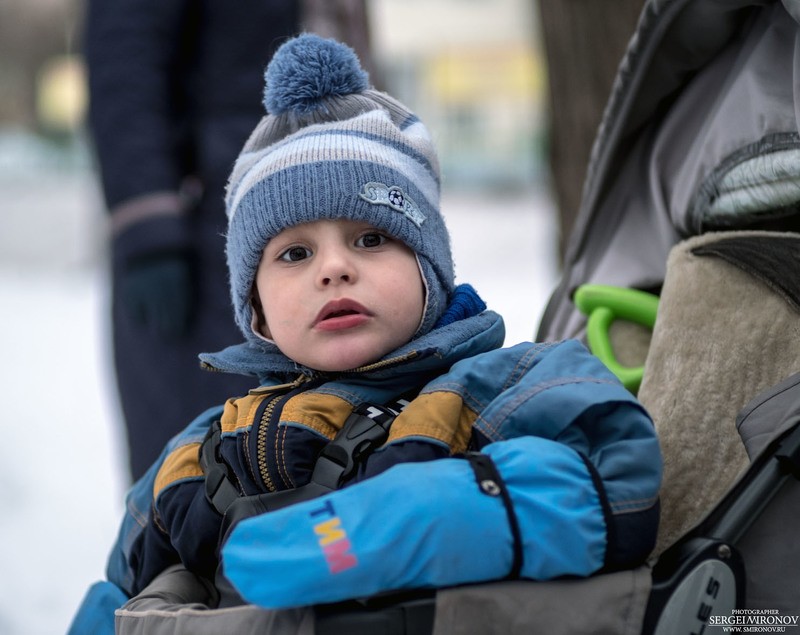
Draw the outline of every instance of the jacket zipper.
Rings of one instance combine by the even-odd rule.
[[[256,439],[256,456],[258,473],[268,492],[277,491],[276,483],[270,472],[267,457],[267,449],[268,437],[271,427],[275,428],[275,434],[277,434],[277,426],[280,420],[275,420],[276,409],[280,413],[278,406],[282,406],[289,398],[295,395],[300,387],[312,381],[312,377],[305,375],[300,375],[295,381],[279,385],[257,387],[249,391],[250,395],[268,394],[268,401],[261,414],[258,424]]]
[[[339,375],[345,375],[369,372],[382,369],[403,363],[418,357],[418,351],[412,351],[406,354],[352,369],[340,372]]]
[[[281,395],[277,394],[269,398],[270,400],[262,414],[260,422],[256,442],[257,446],[257,464],[261,478],[269,492],[274,492],[276,489],[268,469],[266,457],[267,431],[277,402],[281,400]]]

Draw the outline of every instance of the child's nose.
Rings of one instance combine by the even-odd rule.
[[[337,275],[335,274],[328,276],[322,277],[322,284],[325,286],[338,282],[345,282],[345,283],[350,281],[350,275],[346,273],[342,273]]]
[[[319,277],[319,282],[322,287],[345,283],[353,283],[356,279],[356,270],[351,259],[347,257],[347,254],[338,250],[326,253],[320,266]]]

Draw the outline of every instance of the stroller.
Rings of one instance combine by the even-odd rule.
[[[800,609],[800,542],[784,529],[800,520],[800,283],[800,234],[800,132],[800,0],[649,0],[619,71],[592,154],[579,216],[566,254],[563,277],[544,314],[538,334],[540,340],[582,337],[639,396],[656,421],[665,457],[662,530],[652,560],[639,568],[547,582],[508,581],[373,598],[330,606],[269,612],[250,605],[213,610],[215,589],[178,566],[167,570],[117,612],[117,630],[123,633],[249,633],[346,634],[589,633],[701,633],[715,625],[796,624]]]
[[[579,216],[566,252],[563,276],[542,317],[537,339],[580,337],[635,391],[654,419],[665,459],[661,522],[646,631],[650,630],[658,606],[663,606],[666,570],[672,568],[678,579],[693,565],[678,564],[701,536],[723,539],[714,548],[740,562],[725,572],[733,586],[711,574],[706,590],[738,587],[727,606],[800,613],[796,571],[800,548],[777,529],[797,520],[797,484],[778,490],[766,472],[797,476],[797,411],[789,402],[797,397],[798,335],[800,331],[797,279],[800,199],[800,65],[800,2],[733,2],[648,2],[621,66],[592,152]],[[700,584],[693,602],[665,611],[660,632],[697,632],[674,624],[719,610]],[[677,585],[688,589],[691,574]]]

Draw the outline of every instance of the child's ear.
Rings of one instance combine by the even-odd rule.
[[[257,287],[254,286],[251,298],[251,303],[254,313],[255,319],[254,327],[260,334],[269,339],[271,339],[262,305]]]

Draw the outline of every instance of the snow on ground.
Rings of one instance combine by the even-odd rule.
[[[87,586],[103,576],[106,555],[115,537],[127,485],[122,467],[124,449],[113,388],[107,342],[107,282],[98,256],[65,260],[54,246],[32,264],[23,257],[0,258],[0,392],[3,408],[0,460],[0,632],[4,635],[51,635],[64,633]],[[506,316],[508,345],[532,338],[539,317],[556,278],[556,227],[551,204],[545,196],[531,191],[523,196],[506,197],[461,193],[445,197],[443,206],[452,235],[458,282],[471,282],[491,307]],[[20,241],[11,240],[9,215],[7,206],[0,218],[0,244],[7,257],[12,246],[46,230],[51,241],[60,240],[59,228],[28,220],[13,227]],[[79,213],[74,222],[86,222]]]
[[[122,456],[103,345],[101,307],[103,281],[95,270],[26,272],[6,267],[0,271],[0,305],[2,312],[0,347],[4,361],[0,375],[3,410],[0,455],[0,633],[7,635],[55,635],[65,632],[69,619],[88,585],[103,574],[105,556],[115,534],[126,486],[120,467]]]

